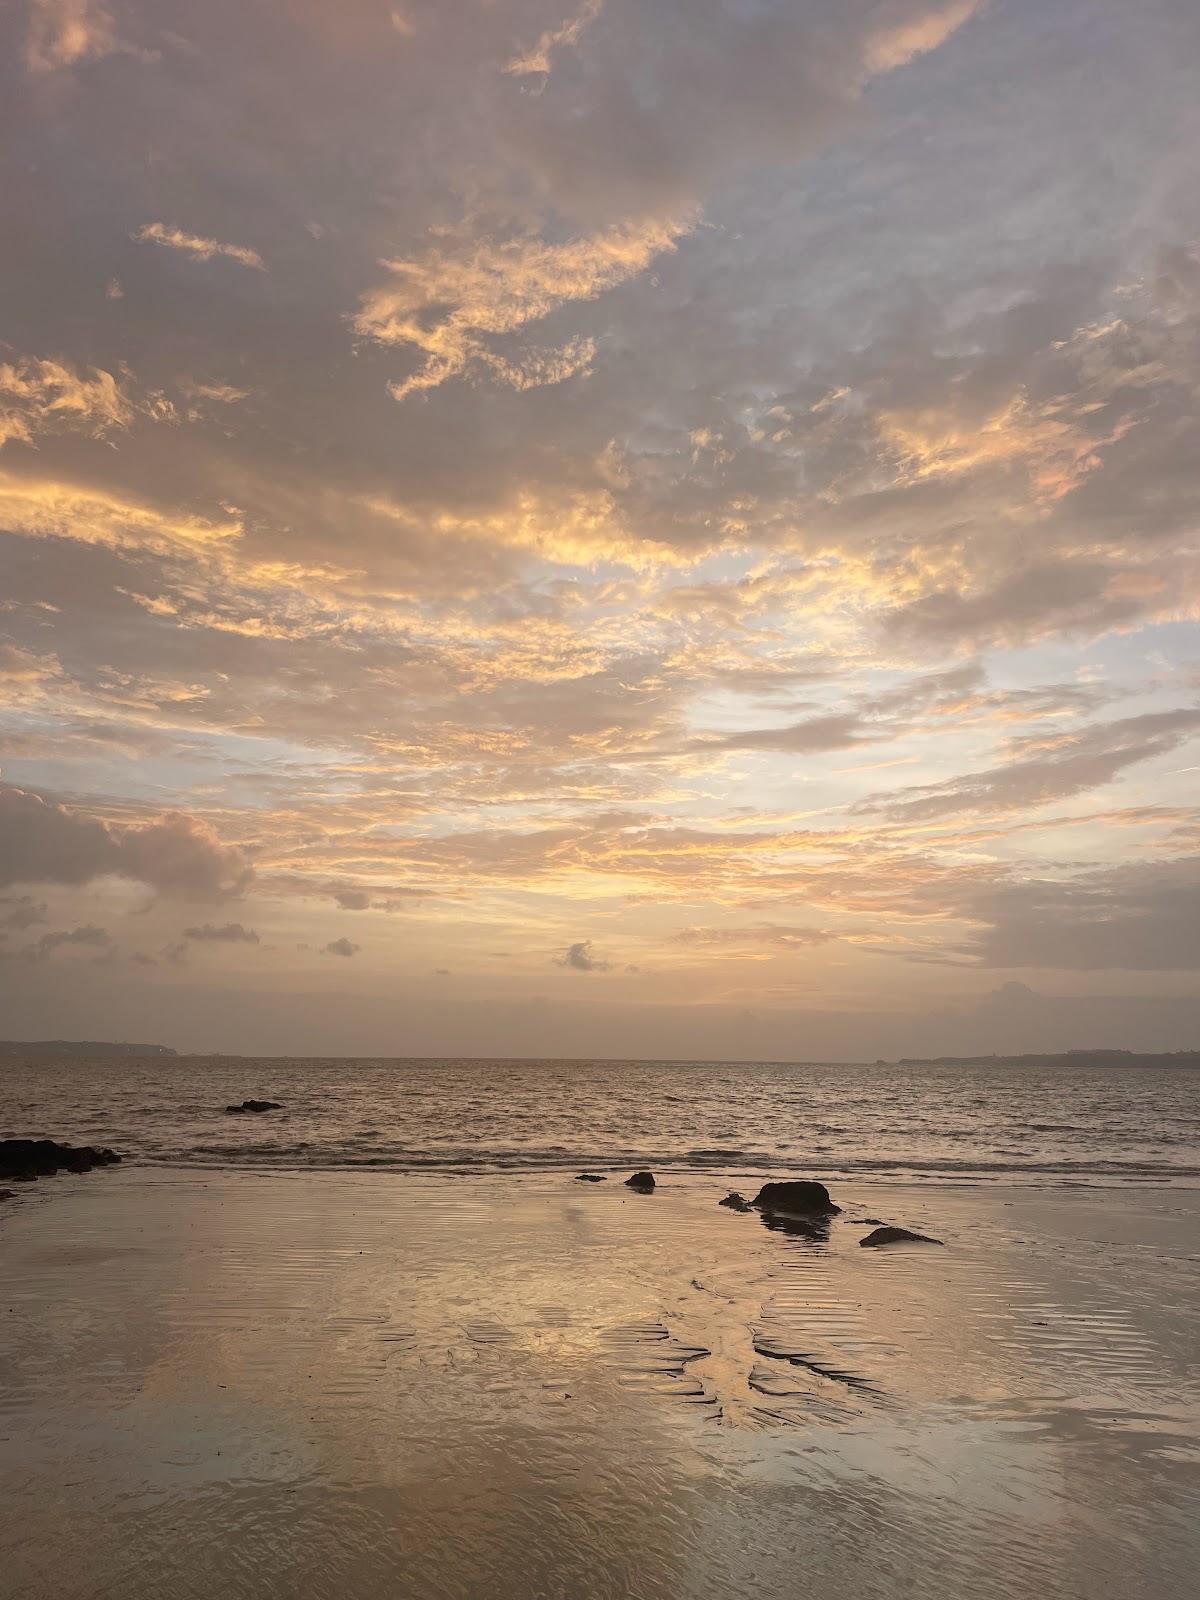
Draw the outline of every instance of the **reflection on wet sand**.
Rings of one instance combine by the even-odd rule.
[[[722,1184],[667,1179],[649,1204],[619,1187],[548,1177],[443,1181],[347,1176],[186,1175],[129,1170],[88,1191],[76,1179],[2,1225],[9,1280],[0,1375],[0,1492],[11,1512],[0,1545],[9,1592],[33,1597],[286,1596],[638,1596],[707,1600],[809,1593],[836,1599],[1124,1595],[1176,1600],[1196,1562],[1196,1293],[1190,1277],[1191,1195],[1122,1195],[1120,1223],[1087,1198],[873,1190],[865,1204],[822,1223],[721,1209]],[[946,1250],[860,1251],[860,1211],[904,1217],[949,1239]]]

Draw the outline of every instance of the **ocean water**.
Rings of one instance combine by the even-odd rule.
[[[1096,1185],[1131,1183],[1195,1186],[1200,1176],[1200,1072],[1181,1067],[1075,1067],[471,1060],[348,1060],[161,1057],[58,1060],[17,1058],[0,1063],[0,1136],[38,1136],[109,1145],[137,1163],[278,1170],[381,1168],[406,1173],[653,1169],[753,1175],[791,1170],[822,1178]],[[250,1097],[281,1101],[281,1112],[230,1117],[224,1107]]]
[[[1199,1073],[1175,1069],[470,1061],[144,1060],[5,1063],[0,1069],[0,1131],[110,1144],[128,1158],[116,1168],[22,1186],[0,1209],[0,1597],[4,1600],[381,1600],[899,1600],[1182,1600],[1200,1569]],[[770,1173],[825,1177],[843,1210],[821,1228],[720,1208],[725,1190]],[[944,1242],[862,1250],[872,1219],[903,1224]],[[280,1113],[228,1117],[224,1105],[252,1096],[282,1100]],[[650,1196],[615,1181],[646,1164],[661,1180]],[[611,1176],[599,1185],[572,1181],[589,1168]]]

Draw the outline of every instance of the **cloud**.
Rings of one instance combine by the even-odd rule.
[[[717,948],[743,948],[768,947],[782,950],[803,949],[826,944],[842,936],[827,929],[795,927],[773,924],[758,924],[745,927],[721,927],[689,926],[674,936],[676,942],[694,946]]]
[[[197,942],[213,942],[259,944],[259,935],[255,930],[247,928],[240,922],[230,922],[223,925],[207,924],[186,928],[183,935],[186,939]]]
[[[585,369],[596,351],[591,339],[577,337],[553,350],[506,356],[495,342],[545,318],[564,304],[591,300],[639,274],[657,256],[673,249],[690,223],[650,220],[618,223],[598,233],[554,245],[539,238],[476,239],[458,248],[433,248],[417,258],[388,260],[389,281],[365,295],[353,325],[359,334],[382,344],[407,346],[419,354],[421,365],[408,377],[389,386],[398,401],[479,369],[519,389],[557,383]]]
[[[503,68],[504,73],[516,76],[547,74],[551,71],[553,52],[559,48],[576,45],[586,29],[597,17],[603,8],[604,0],[585,0],[578,13],[558,27],[543,31],[536,43],[530,50],[511,59]]]
[[[171,812],[144,824],[126,827],[117,834],[118,857],[125,875],[141,880],[164,893],[203,897],[221,897],[242,892],[254,873],[239,847],[223,843],[211,824],[182,812]]]
[[[807,719],[791,725],[774,728],[749,729],[717,738],[694,740],[690,748],[700,751],[707,749],[740,750],[765,750],[796,754],[823,752],[848,748],[870,740],[873,734],[857,713],[837,713]]]
[[[363,911],[369,909],[371,902],[370,894],[366,891],[358,889],[338,889],[333,892],[333,897],[337,903],[343,910],[352,911]]]
[[[970,721],[1033,722],[1043,718],[1058,718],[1095,708],[1107,699],[1104,688],[1090,684],[1057,684],[1001,689],[989,686],[984,665],[974,661],[941,671],[908,677],[886,690],[860,696],[850,708],[776,727],[750,728],[722,736],[707,735],[690,742],[687,748],[693,752],[736,750],[805,754],[845,749],[874,741],[890,740],[917,729],[953,719],[961,728]],[[755,684],[754,667],[726,675],[726,682]],[[787,668],[778,677],[785,684],[793,675]],[[759,681],[770,682],[770,673],[764,668]]]
[[[1187,856],[1168,862],[1132,863],[1112,868],[1086,869],[1064,877],[1039,877],[996,888],[975,898],[970,907],[972,918],[988,925],[962,948],[985,966],[1034,970],[1044,968],[1069,971],[1194,971],[1200,968],[1200,856]]]
[[[609,971],[611,964],[594,956],[591,940],[577,942],[568,946],[564,954],[556,959],[556,964],[578,972]]]
[[[131,236],[139,242],[150,243],[187,254],[193,260],[208,261],[220,258],[227,258],[254,270],[266,272],[266,264],[258,252],[250,248],[221,242],[211,238],[190,234],[174,226],[158,222],[142,224]]]
[[[79,545],[107,546],[139,555],[156,552],[189,555],[195,560],[219,559],[221,549],[237,542],[244,529],[236,512],[227,507],[213,507],[220,515],[202,516],[180,507],[165,512],[151,501],[69,481],[0,471],[0,526],[13,534],[40,539],[68,539]]]
[[[219,405],[231,405],[236,404],[248,398],[252,391],[231,384],[187,380],[179,386],[186,397],[194,401],[209,401]]]
[[[94,925],[83,925],[69,930],[57,931],[42,935],[37,941],[18,952],[22,958],[37,962],[48,960],[58,951],[65,948],[81,947],[108,952],[112,946],[112,939],[106,930]]]
[[[861,811],[882,813],[894,819],[922,820],[973,812],[993,813],[1064,799],[1110,782],[1127,768],[1177,749],[1200,730],[1200,709],[1189,708],[1144,714],[1057,735],[1030,735],[1014,742],[1010,761],[936,784],[913,786],[870,797],[857,808]]]
[[[9,929],[24,931],[47,920],[47,908],[45,904],[36,902],[30,896],[10,897],[0,896],[0,929]]]
[[[340,937],[322,946],[322,953],[348,958],[355,956],[361,950],[362,946],[345,937]]]
[[[547,33],[515,70],[539,70],[559,43],[580,45],[569,66],[548,73],[539,94],[525,95],[507,109],[508,140],[564,211],[639,214],[693,204],[722,177],[746,164],[795,159],[811,150],[845,119],[869,81],[940,45],[978,9],[973,0],[842,0],[835,6],[824,0],[771,0],[751,8],[722,0],[657,0],[644,4],[612,6]]]
[[[72,427],[102,438],[109,430],[127,428],[135,411],[121,380],[104,370],[95,367],[82,372],[64,360],[23,358],[16,361],[0,363],[0,447],[11,440],[31,444],[37,435],[51,429]]]
[[[906,65],[916,58],[938,48],[979,9],[979,0],[953,0],[950,4],[926,6],[906,15],[903,8],[895,8],[889,17],[888,7],[880,7],[878,26],[869,36],[865,59],[866,70],[872,74],[884,73]]]
[[[62,676],[61,663],[56,655],[49,653],[40,654],[0,639],[0,681],[12,687],[19,684],[34,685],[52,682]]]
[[[209,823],[180,812],[169,812],[143,823],[114,824],[9,785],[0,785],[0,885],[50,883],[81,886],[107,874],[134,879],[164,894],[214,899],[241,892],[249,882],[253,871],[238,847],[224,844]]]
[[[99,0],[31,0],[25,58],[31,72],[42,73],[74,65],[84,60],[100,58],[120,50],[111,13]]]

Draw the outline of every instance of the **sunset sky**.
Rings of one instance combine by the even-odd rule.
[[[1200,8],[1191,0],[99,0],[16,0],[0,16],[4,246],[0,257],[0,1034],[156,1040],[182,1049],[283,1053],[842,1057],[1098,1046],[1200,1046]]]

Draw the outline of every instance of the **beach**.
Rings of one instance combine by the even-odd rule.
[[[827,1235],[791,1231],[717,1205],[730,1186],[755,1192],[752,1175],[665,1173],[649,1196],[561,1171],[474,1175],[128,1166],[31,1185],[4,1208],[0,1442],[0,1584],[16,1600],[170,1596],[655,1597],[1049,1597],[1172,1600],[1189,1592],[1200,1555],[1198,1193],[1186,1188],[839,1182]],[[946,1243],[862,1250],[869,1217],[931,1232]]]

